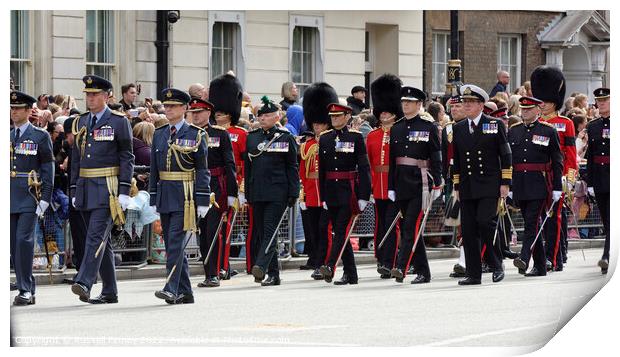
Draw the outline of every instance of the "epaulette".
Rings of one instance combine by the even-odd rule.
[[[226,129],[224,127],[216,125],[210,125],[212,124],[208,125],[212,128],[220,130],[226,131]]]
[[[548,122],[539,120],[540,123],[549,127],[551,127],[555,129],[555,126],[552,124]]]
[[[362,134],[360,131],[352,129],[347,130],[350,132]]]
[[[47,132],[47,130],[40,127],[39,127],[32,125],[32,127],[36,130],[43,132]]]
[[[197,130],[201,131],[205,131],[205,129],[201,128],[202,127],[196,126],[196,125],[192,123],[191,125],[190,123],[190,127],[196,128]]]
[[[233,127],[241,129],[247,132],[249,131],[245,128],[240,126],[236,126],[236,125]]]
[[[521,121],[517,122],[509,126],[511,127],[508,128],[512,128],[520,125],[523,125],[523,123],[524,122]],[[545,122],[540,122],[543,123]]]
[[[434,123],[435,121],[433,117],[429,114],[425,115],[419,115],[421,119],[422,119],[429,122]]]
[[[81,117],[87,115],[91,112],[87,111],[83,113],[80,113],[79,116]]]
[[[333,131],[333,129],[329,129],[327,130],[326,130],[322,132],[319,134],[319,138],[323,135],[332,131]]]
[[[117,115],[117,116],[126,117],[126,114],[122,112],[114,110],[111,110],[111,113]]]
[[[159,130],[163,128],[169,127],[170,125],[171,124],[167,123],[163,125],[155,129],[155,130]]]

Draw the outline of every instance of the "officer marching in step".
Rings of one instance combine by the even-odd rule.
[[[587,175],[588,191],[589,195],[595,198],[601,216],[605,231],[605,243],[602,257],[598,263],[602,274],[607,274],[609,263],[610,237],[610,88],[598,88],[593,92],[600,117],[588,123],[586,128],[588,139],[587,162]]]
[[[129,121],[119,112],[111,111],[106,104],[113,85],[105,79],[94,75],[88,75],[82,78],[85,85],[86,105],[89,110],[73,122],[72,132],[75,138],[71,156],[70,196],[74,207],[81,212],[87,227],[86,244],[80,269],[71,288],[72,292],[77,295],[81,301],[95,304],[118,303],[114,256],[110,237],[112,225],[121,225],[125,223],[124,211],[129,203],[129,194],[133,172],[134,160],[132,145],[132,132]],[[91,288],[97,277],[98,272],[102,281],[102,292],[97,298],[90,299]]]
[[[275,127],[280,118],[279,107],[265,96],[261,98],[263,104],[257,113],[260,127],[249,133],[247,139],[247,151],[244,164],[246,197],[253,208],[253,222],[255,226],[255,236],[251,239],[256,239],[258,249],[255,262],[251,270],[256,282],[264,286],[280,285],[278,258],[278,250],[277,231],[284,214],[290,212],[285,208],[294,206],[299,195],[299,182],[297,158],[297,145],[294,137],[288,131]],[[267,279],[263,281],[265,274],[269,275]]]
[[[226,242],[226,222],[230,221],[234,209],[238,209],[237,192],[236,170],[232,146],[228,132],[222,127],[208,123],[214,108],[210,102],[197,98],[191,98],[188,112],[192,112],[192,120],[193,124],[205,130],[207,134],[208,148],[208,168],[210,175],[210,189],[215,195],[215,200],[220,208],[211,208],[204,219],[199,222],[200,234],[200,243],[201,261],[208,257],[210,246],[214,245],[207,262],[204,266],[205,274],[205,281],[198,283],[198,287],[216,287],[220,286],[219,276],[222,265],[221,257],[218,253]]]
[[[208,151],[207,146],[208,139],[205,130],[197,126],[188,124],[184,118],[190,97],[186,92],[172,88],[162,90],[163,103],[169,124],[156,129],[151,150],[151,160],[149,185],[150,203],[160,215],[166,254],[166,267],[169,278],[163,289],[155,292],[156,297],[164,300],[169,304],[182,304],[193,303],[194,299],[189,277],[188,262],[183,250],[192,233],[197,231],[197,221],[207,216],[210,206],[210,178],[207,162]]]
[[[507,198],[512,177],[511,152],[506,136],[506,131],[501,120],[493,119],[482,113],[484,103],[488,101],[488,94],[482,89],[474,85],[463,85],[461,91],[467,120],[462,120],[454,126],[453,142],[454,148],[454,161],[453,172],[454,194],[461,201],[461,223],[466,261],[466,278],[459,281],[459,285],[474,285],[481,284],[481,241],[488,247],[492,247],[496,224],[497,211],[499,198]],[[492,282],[498,282],[505,278],[500,256],[492,249],[488,249],[487,263],[493,272]]]
[[[321,204],[319,180],[319,146],[318,142],[320,135],[331,127],[331,122],[328,111],[327,105],[339,100],[333,87],[325,82],[311,84],[304,92],[303,109],[305,121],[308,129],[312,130],[312,136],[300,145],[300,156],[299,175],[301,183],[301,187],[299,199],[305,239],[305,245],[310,245],[308,263],[313,269],[311,277],[316,280],[323,280],[323,276],[319,269],[327,260],[332,241],[328,212]]]
[[[367,137],[366,143],[371,171],[372,195],[374,199],[375,213],[374,248],[377,261],[377,271],[382,279],[391,279],[390,271],[395,267],[396,258],[398,251],[398,238],[400,234],[400,228],[397,221],[388,234],[388,230],[398,215],[398,206],[388,197],[390,154],[390,133],[395,121],[403,116],[401,105],[401,80],[394,75],[386,74],[381,76],[371,83],[371,91],[374,115],[380,121],[380,127],[370,132]],[[385,234],[389,235],[383,240]],[[383,245],[379,247],[382,241]]]
[[[401,93],[402,110],[405,116],[393,125],[390,136],[390,145],[389,198],[396,203],[403,217],[401,224],[401,239],[396,266],[391,272],[391,276],[396,278],[396,282],[402,283],[412,261],[417,275],[410,283],[417,284],[430,282],[431,274],[426,253],[423,235],[423,222],[425,212],[441,194],[443,180],[441,176],[441,150],[438,131],[433,122],[422,118],[419,113],[426,98],[424,92],[416,88],[404,86]]]
[[[328,210],[334,233],[333,241],[327,262],[319,269],[326,282],[331,282],[334,276],[338,260],[342,258],[344,272],[342,278],[334,283],[335,285],[358,284],[358,278],[353,251],[349,238],[349,234],[353,228],[354,218],[364,210],[369,200],[371,191],[369,163],[363,136],[360,132],[348,129],[347,125],[351,117],[352,108],[338,103],[330,103],[328,109],[333,129],[324,132],[319,138],[319,171],[320,197],[324,207]]]
[[[36,99],[22,92],[12,91],[10,95],[10,114],[13,127],[10,133],[11,146],[10,151],[10,253],[16,277],[16,287],[19,292],[12,303],[17,306],[35,305],[35,281],[32,272],[34,252],[36,217],[42,218],[51,201],[53,185],[54,169],[54,162],[50,135],[43,129],[33,126],[28,119],[31,113],[31,109]],[[44,239],[43,244],[47,244]]]
[[[214,109],[213,118],[216,125],[224,128],[229,134],[230,140],[232,144],[233,152],[236,168],[236,177],[240,209],[246,205],[246,200],[244,191],[244,158],[246,151],[246,146],[248,131],[242,127],[238,126],[241,109],[243,94],[243,89],[239,80],[233,75],[228,73],[215,78],[211,81],[209,87],[209,102],[213,103]],[[253,226],[252,221],[252,208],[248,206],[249,227],[246,239],[246,269],[248,274],[250,274],[251,267],[255,260],[257,246],[255,249],[252,239]],[[220,273],[220,279],[227,280],[238,273],[236,270],[231,270],[229,265],[230,247],[230,239],[226,244],[222,244],[221,255],[222,269]],[[221,229],[229,236],[235,222],[229,221],[226,226]],[[241,219],[241,211],[236,217],[237,221]]]
[[[555,126],[559,136],[561,149],[564,157],[562,182],[564,194],[554,206],[553,216],[548,219],[543,230],[547,260],[551,263],[547,263],[547,270],[562,271],[567,258],[567,211],[565,205],[573,202],[566,202],[568,193],[572,191],[578,174],[578,166],[576,157],[575,136],[575,129],[572,120],[557,113],[563,105],[566,89],[566,82],[562,72],[554,67],[540,66],[535,69],[531,75],[532,94],[536,98],[543,101],[541,119]]]
[[[513,167],[512,192],[514,199],[521,211],[524,221],[523,245],[519,257],[515,258],[513,262],[520,271],[525,272],[529,264],[530,256],[534,256],[534,265],[530,272],[525,273],[525,276],[546,276],[546,257],[542,238],[538,237],[534,243],[541,224],[540,217],[548,210],[552,202],[556,205],[562,194],[562,182],[563,158],[559,142],[559,137],[556,130],[552,124],[539,120],[541,100],[524,96],[519,99],[521,114],[523,121],[512,125],[508,133],[508,141],[511,147]],[[533,251],[529,248],[534,244]]]

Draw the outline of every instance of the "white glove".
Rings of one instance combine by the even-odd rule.
[[[396,199],[395,192],[396,191],[390,190],[388,192],[388,197],[391,201],[395,202]]]
[[[593,187],[588,187],[587,189],[588,193],[591,197],[595,197],[595,195]]]
[[[362,199],[358,200],[358,205],[361,212],[363,212],[367,205],[368,205],[368,201],[364,200],[360,200]]]
[[[151,205],[153,206],[150,206],[154,212],[158,213],[157,208],[157,206],[155,205]]]
[[[246,204],[247,202],[247,201],[243,192],[239,192],[238,196],[239,202],[240,205],[242,206]]]
[[[328,208],[326,202],[323,202],[322,205],[323,209],[328,210]]]
[[[207,215],[208,209],[209,211],[210,206],[197,206],[197,213],[199,218],[203,218]]]
[[[554,202],[560,201],[558,200],[560,199],[562,195],[562,191],[553,191],[552,195],[553,199],[553,203]]]
[[[128,195],[120,194],[118,197],[119,202],[123,211],[126,210],[130,202],[130,198]]]
[[[228,196],[227,199],[228,206],[230,207],[234,206],[235,201],[235,197],[232,196]]]
[[[513,192],[511,191],[509,191],[508,196],[511,200],[513,196]]]
[[[45,201],[41,200],[38,205],[36,209],[36,212],[37,216],[42,217],[44,213],[49,206],[49,203]]]
[[[306,210],[307,208],[306,204],[304,203],[306,202],[299,202],[299,206],[301,210]]]
[[[433,188],[431,192],[431,202],[433,202],[438,198],[441,196],[441,192],[442,192],[441,188]]]
[[[75,202],[76,198],[74,196],[71,201],[73,207],[76,208]]]

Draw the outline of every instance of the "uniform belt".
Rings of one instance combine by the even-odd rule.
[[[385,173],[389,172],[389,165],[377,165],[373,167],[373,169],[374,171],[380,173]]]
[[[159,175],[160,180],[167,181],[193,181],[194,179],[194,171],[185,172],[183,171],[161,171],[160,170]]]
[[[336,171],[330,171],[326,172],[326,179],[330,180],[343,179],[352,180],[356,179],[357,175],[357,171],[346,171],[342,172]]]
[[[118,166],[115,167],[99,168],[80,168],[79,176],[85,178],[95,178],[102,177],[119,176],[120,170]]]
[[[215,177],[224,175],[225,173],[225,168],[223,167],[214,167],[216,168],[211,168],[209,169],[210,175]]]
[[[10,173],[10,177],[13,178],[28,178],[31,174],[27,172],[23,172],[11,171]],[[34,174],[38,179],[39,175],[37,172],[36,172]]]
[[[550,171],[551,167],[552,166],[548,163],[517,163],[513,165],[513,170],[517,172],[532,171],[543,171],[545,172]]]
[[[406,157],[397,157],[396,160],[396,164],[399,165],[411,166],[415,166],[419,168],[427,168],[431,165],[429,165],[429,160],[420,160],[412,158]]]
[[[609,164],[610,162],[610,156],[594,156],[593,159],[594,163],[597,164]]]
[[[307,174],[307,178],[310,179],[317,179],[319,178],[318,173],[318,172],[314,171],[316,172],[310,172]]]

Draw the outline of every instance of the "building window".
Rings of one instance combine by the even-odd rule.
[[[305,16],[291,16],[290,29],[291,31],[290,56],[290,75],[291,81],[295,83],[298,89],[301,98],[305,90],[311,83],[323,80],[323,18],[319,17]]]
[[[215,22],[213,29],[213,42],[211,60],[211,78],[214,78],[231,70],[237,73],[236,62],[236,39],[239,28],[238,24],[227,22]]]
[[[499,38],[497,64],[498,62],[497,70],[503,70],[509,73],[510,77],[510,81],[507,87],[507,92],[512,92],[513,90],[521,85],[521,37],[518,35],[500,35]]]
[[[437,95],[445,93],[445,85],[448,79],[448,61],[450,58],[450,35],[446,33],[433,33],[432,44],[433,44],[432,61],[432,93]]]
[[[115,64],[115,20],[113,11],[93,10],[87,10],[86,15],[86,73],[97,75],[112,81],[112,74]]]
[[[30,53],[30,23],[29,12],[26,10],[11,10],[11,44],[10,67],[10,76],[16,90],[26,91],[28,82],[28,71],[31,64]]]

